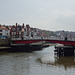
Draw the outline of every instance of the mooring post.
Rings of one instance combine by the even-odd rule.
[[[65,37],[65,41],[67,41],[67,37]]]

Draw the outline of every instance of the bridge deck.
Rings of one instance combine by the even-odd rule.
[[[67,45],[75,45],[75,41],[70,41],[60,40],[56,40],[44,39],[31,39],[29,40],[12,40],[11,43],[16,44],[28,44],[36,42],[44,41],[56,43]]]

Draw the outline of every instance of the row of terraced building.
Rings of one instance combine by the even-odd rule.
[[[16,25],[10,26],[6,26],[0,25],[0,39],[3,39],[10,38],[14,40],[15,39],[21,40],[22,39],[28,39],[37,38],[35,39],[41,38],[41,32],[40,34],[41,31],[39,29],[30,27],[29,24],[24,25],[24,23],[21,25],[20,25],[16,23]]]

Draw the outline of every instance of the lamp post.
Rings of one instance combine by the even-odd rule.
[[[67,32],[65,32],[65,41],[67,41]]]

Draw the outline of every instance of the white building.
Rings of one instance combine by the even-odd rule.
[[[10,30],[9,30],[5,27],[1,25],[0,26],[0,38],[5,39],[10,37]]]

